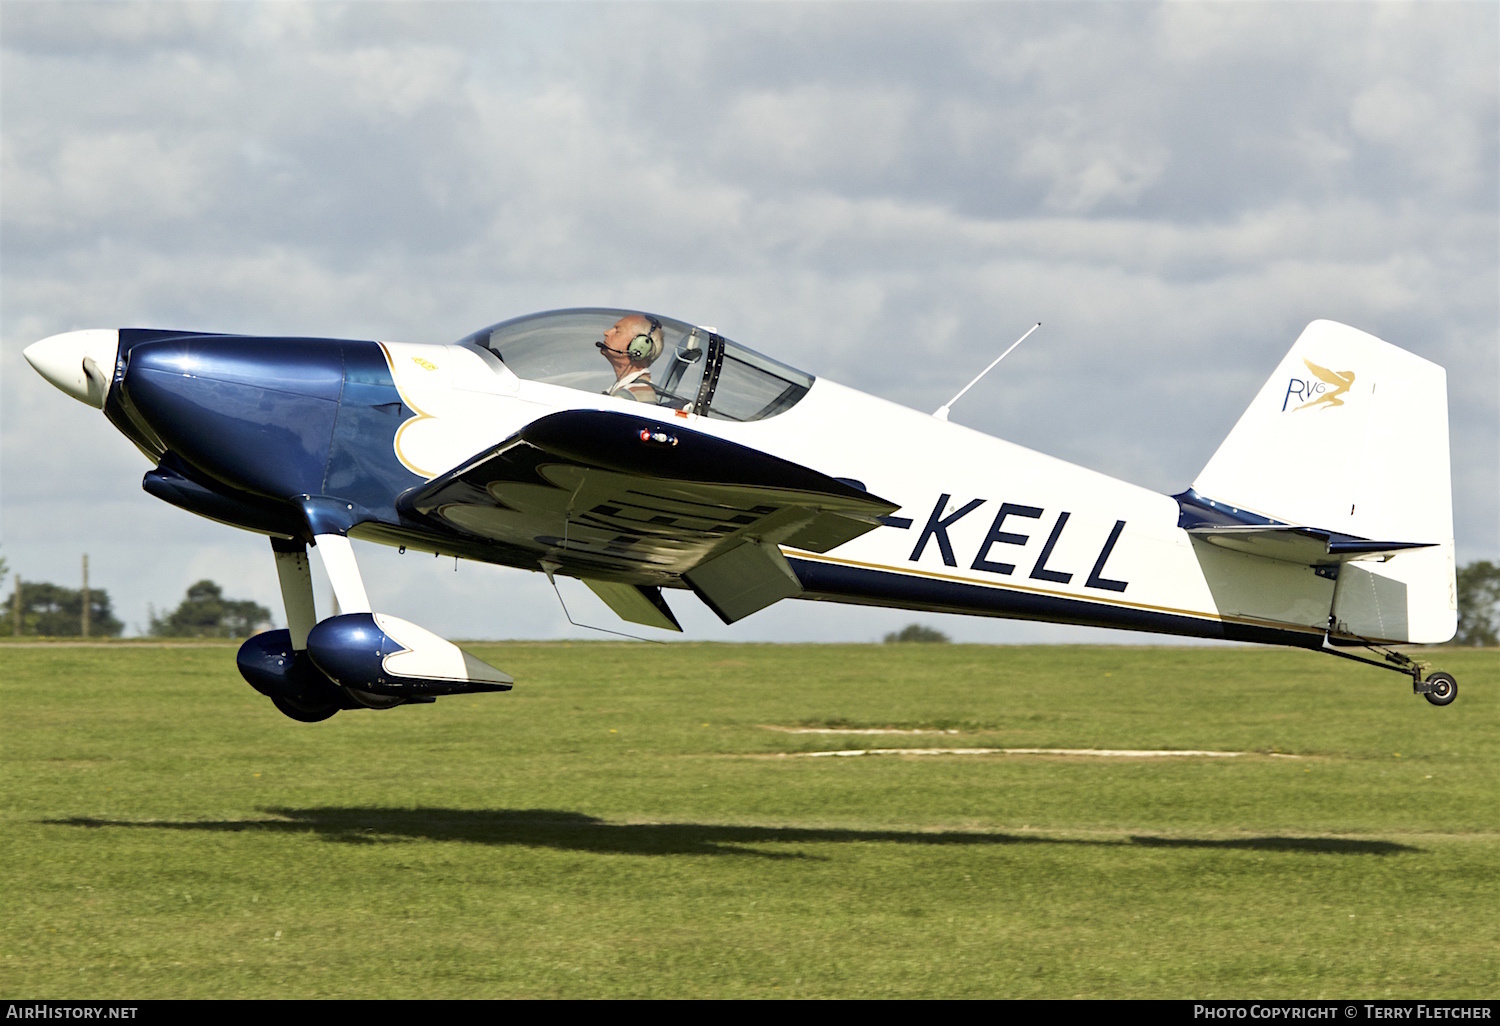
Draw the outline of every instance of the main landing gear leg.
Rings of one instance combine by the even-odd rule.
[[[272,538],[271,542],[293,650],[305,652],[309,633],[316,622],[312,577],[305,544],[299,540],[285,540]]]
[[[1455,700],[1457,692],[1457,683],[1454,676],[1444,671],[1427,672],[1428,664],[1414,660],[1403,653],[1371,644],[1362,645],[1367,649],[1382,654],[1384,662],[1344,651],[1333,645],[1325,633],[1322,650],[1328,654],[1409,675],[1412,680],[1414,694],[1420,694],[1430,703],[1436,706],[1447,706]]]
[[[372,610],[349,539],[345,535],[331,534],[315,535],[314,542],[330,579],[341,614],[358,613],[368,613]]]

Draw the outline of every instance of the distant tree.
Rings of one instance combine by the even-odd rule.
[[[47,583],[24,581],[19,584],[22,613],[21,633],[28,635],[57,636],[80,636],[82,632],[82,591]],[[110,599],[106,590],[91,587],[89,591],[90,605],[90,636],[108,637],[119,636],[125,625],[113,616]],[[6,613],[14,608],[15,594],[15,588],[6,603]]]
[[[902,643],[947,643],[951,640],[945,633],[921,624],[914,623],[905,627],[900,631],[886,634],[883,639],[885,644]]]
[[[1500,646],[1500,565],[1486,561],[1476,561],[1457,569],[1459,624],[1453,643],[1474,646]]]
[[[210,580],[200,580],[189,587],[184,600],[177,608],[161,617],[151,616],[150,635],[166,637],[193,637],[244,638],[271,626],[271,613],[267,608],[249,600],[224,600],[221,586]]]

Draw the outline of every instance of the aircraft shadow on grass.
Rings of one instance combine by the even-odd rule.
[[[889,843],[935,846],[1069,845],[1215,849],[1346,855],[1393,855],[1421,850],[1391,841],[1284,836],[1214,839],[1132,836],[1128,838],[1067,838],[970,831],[935,831],[743,826],[691,823],[647,824],[613,823],[578,812],[542,809],[473,810],[420,808],[408,809],[323,807],[302,809],[272,808],[262,810],[276,818],[222,821],[112,820],[86,817],[46,820],[50,824],[93,828],[116,827],[180,831],[310,833],[332,842],[356,844],[394,843],[403,840],[453,841],[493,845],[510,845],[607,854],[658,855],[736,855],[775,859],[816,859],[820,856],[793,852],[765,851],[751,845]]]

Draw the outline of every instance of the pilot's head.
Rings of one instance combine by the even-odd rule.
[[[664,345],[662,325],[655,319],[642,314],[626,314],[604,332],[603,341],[595,343],[619,374],[649,366],[661,355]]]

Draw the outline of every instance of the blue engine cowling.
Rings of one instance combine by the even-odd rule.
[[[342,687],[374,697],[420,700],[443,695],[509,691],[513,678],[419,626],[384,613],[351,613],[325,619],[314,626],[308,637],[308,654],[316,668]]]
[[[124,396],[169,450],[200,473],[233,489],[279,502],[293,495],[321,493],[334,432],[344,375],[341,345],[323,340],[216,337],[169,337],[137,344],[130,350],[122,383]]]

